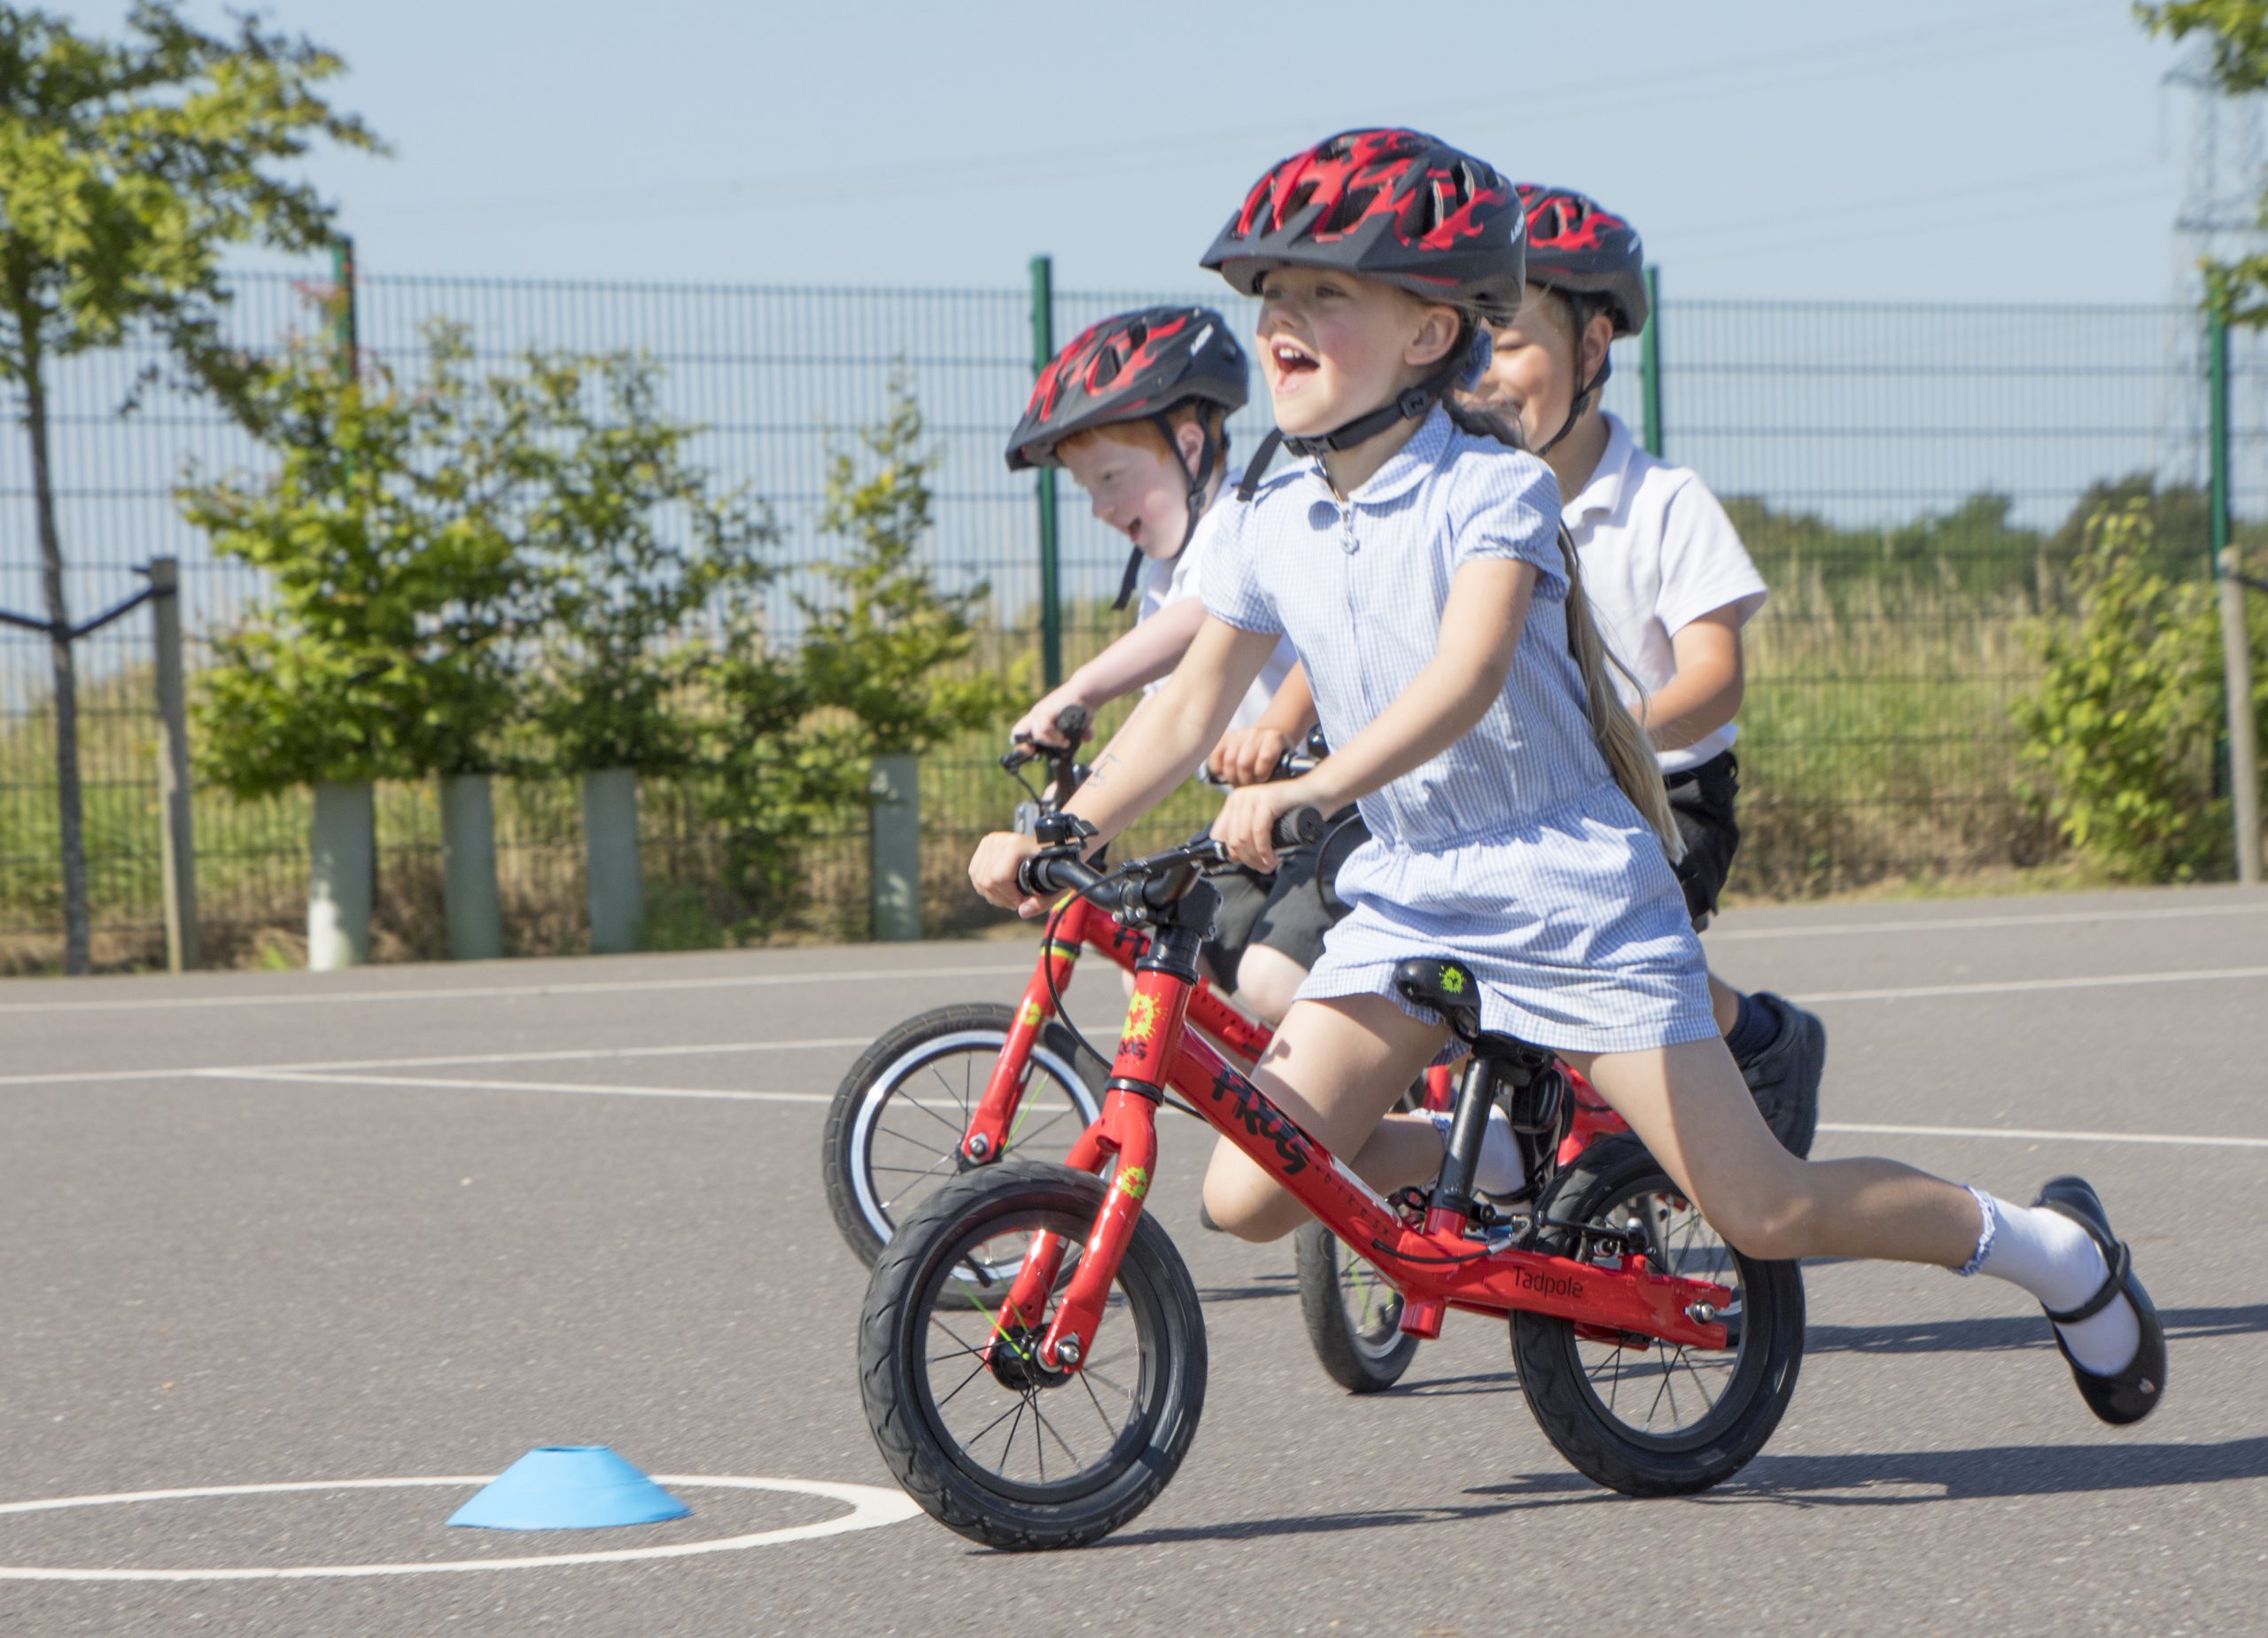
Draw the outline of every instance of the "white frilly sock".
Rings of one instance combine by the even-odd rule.
[[[2108,1265],[2093,1238],[2076,1221],[2045,1207],[2017,1206],[1970,1187],[1985,1217],[1977,1252],[1961,1274],[1984,1274],[2017,1285],[2051,1310],[2076,1308],[2093,1296],[2109,1275]],[[2078,1364],[2088,1371],[2108,1376],[2123,1369],[2135,1357],[2140,1340],[2139,1318],[2132,1304],[2122,1295],[2086,1320],[2055,1327]]]

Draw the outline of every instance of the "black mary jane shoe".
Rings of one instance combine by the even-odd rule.
[[[2101,1199],[2085,1179],[2068,1175],[2050,1180],[2032,1203],[2066,1216],[2082,1227],[2096,1242],[2110,1270],[2104,1283],[2087,1301],[2069,1311],[2047,1311],[2047,1317],[2057,1325],[2073,1324],[2093,1316],[2123,1294],[2133,1307],[2140,1323],[2140,1340],[2134,1358],[2123,1370],[2105,1375],[2089,1371],[2074,1360],[2059,1331],[2052,1333],[2071,1370],[2082,1398],[2099,1418],[2111,1425],[2128,1425],[2145,1418],[2161,1401],[2166,1378],[2164,1331],[2148,1294],[2132,1273],[2130,1247],[2112,1236]]]

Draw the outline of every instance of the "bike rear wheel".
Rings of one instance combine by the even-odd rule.
[[[1377,1393],[1395,1385],[1413,1361],[1421,1339],[1399,1331],[1403,1300],[1371,1263],[1358,1255],[1320,1222],[1309,1221],[1295,1232],[1295,1254],[1302,1314],[1314,1350],[1328,1377],[1352,1393]]]
[[[897,1223],[940,1185],[961,1172],[959,1145],[1014,1023],[1014,1008],[993,1003],[936,1008],[901,1022],[868,1046],[840,1083],[830,1106],[822,1142],[823,1182],[832,1213],[845,1242],[870,1268]],[[1032,1153],[1059,1158],[1099,1112],[1108,1067],[1081,1049],[1065,1025],[1051,1021],[1034,1039],[1023,1091],[1001,1154]]]
[[[859,1374],[865,1409],[880,1452],[899,1483],[936,1519],[965,1536],[1008,1551],[1081,1546],[1134,1518],[1169,1481],[1194,1435],[1207,1382],[1207,1349],[1196,1289],[1177,1250],[1153,1218],[1140,1218],[1081,1370],[1065,1376],[1045,1371],[1033,1355],[1041,1330],[1013,1338],[999,1331],[996,1314],[1008,1290],[1006,1271],[1020,1267],[1035,1235],[1051,1231],[1068,1243],[1043,1330],[1085,1246],[1107,1192],[1101,1179],[1054,1163],[1010,1161],[961,1176],[936,1190],[886,1246],[871,1278],[859,1324]],[[990,1281],[971,1280],[971,1270],[1003,1270]]]
[[[1541,1249],[1612,1268],[1619,1256],[1562,1225],[1575,1224],[1643,1239],[1656,1271],[1730,1286],[1734,1293],[1723,1313],[1729,1346],[1715,1352],[1644,1338],[1584,1336],[1568,1321],[1521,1310],[1511,1316],[1511,1343],[1522,1388],[1540,1428],[1569,1463],[1598,1483],[1631,1495],[1686,1494],[1714,1486],[1738,1471],[1768,1441],[1795,1390],[1804,1340],[1804,1293],[1798,1263],[1750,1259],[1725,1244],[1634,1136],[1619,1135],[1594,1143],[1553,1181],[1542,1198]]]

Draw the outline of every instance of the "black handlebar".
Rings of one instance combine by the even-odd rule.
[[[1018,872],[1019,887],[1029,895],[1044,897],[1068,891],[1091,897],[1125,919],[1138,920],[1182,897],[1207,867],[1231,862],[1223,844],[1207,838],[1124,864],[1107,873],[1095,871],[1078,856],[1079,842],[1048,849],[1025,861]],[[1321,812],[1310,805],[1278,816],[1270,840],[1278,848],[1314,845],[1321,840],[1325,827]]]

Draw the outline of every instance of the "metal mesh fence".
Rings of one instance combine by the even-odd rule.
[[[1665,451],[1727,500],[1774,592],[1749,633],[1750,689],[1742,718],[1744,846],[1735,889],[1798,891],[2032,860],[2049,842],[2022,788],[2008,705],[2032,670],[2024,628],[2054,606],[2075,518],[2095,489],[2139,475],[2165,487],[2204,483],[2202,325],[2177,308],[1909,307],[1670,301],[1659,320]],[[815,290],[375,276],[359,285],[357,318],[366,356],[414,374],[430,321],[464,322],[483,360],[504,367],[522,349],[645,352],[663,366],[667,411],[703,427],[693,457],[773,506],[783,534],[773,625],[792,640],[797,595],[826,595],[813,566],[841,547],[816,532],[828,452],[884,413],[894,372],[905,372],[941,454],[929,561],[941,585],[990,586],[982,658],[1037,688],[1040,581],[1032,480],[1006,473],[999,450],[1032,378],[1030,299],[1026,291]],[[260,470],[261,451],[215,411],[164,382],[161,357],[131,347],[66,361],[51,379],[54,460],[71,614],[80,619],[136,590],[135,567],[160,554],[178,556],[192,665],[214,627],[242,618],[260,589],[252,571],[219,561],[180,517],[173,493],[184,470]],[[160,922],[148,620],[133,615],[79,648],[89,846],[97,928],[118,944],[148,940]],[[0,631],[0,945],[43,951],[60,931],[46,644],[33,633]],[[255,932],[297,920],[306,879],[305,799],[248,803],[198,793],[199,893],[207,947],[225,959]],[[533,780],[499,796],[499,849],[521,948],[573,949],[579,935],[581,849],[571,790]],[[924,765],[924,828],[934,904],[946,905],[968,842],[1002,819],[1014,792],[975,741]],[[400,951],[438,948],[438,814],[430,790],[382,792],[379,835]],[[1061,605],[1067,667],[1124,629],[1109,609],[1126,548],[1061,485]],[[43,616],[25,438],[0,439],[0,607]],[[2267,415],[2257,338],[2236,338],[2236,499],[2241,516],[2261,516]],[[230,322],[249,346],[322,326],[315,281],[244,276]],[[827,838],[809,863],[826,933],[863,932],[863,835]],[[707,840],[685,790],[649,792],[649,873],[661,880],[705,868]],[[1160,299],[1208,300],[1247,330],[1253,304],[1212,290],[1057,293],[1052,327],[1060,342],[1104,314]],[[1639,354],[1621,346],[1606,400],[1635,429],[1640,420]],[[1266,431],[1264,402],[1231,423],[1238,465]],[[116,413],[140,381],[139,408]]]

